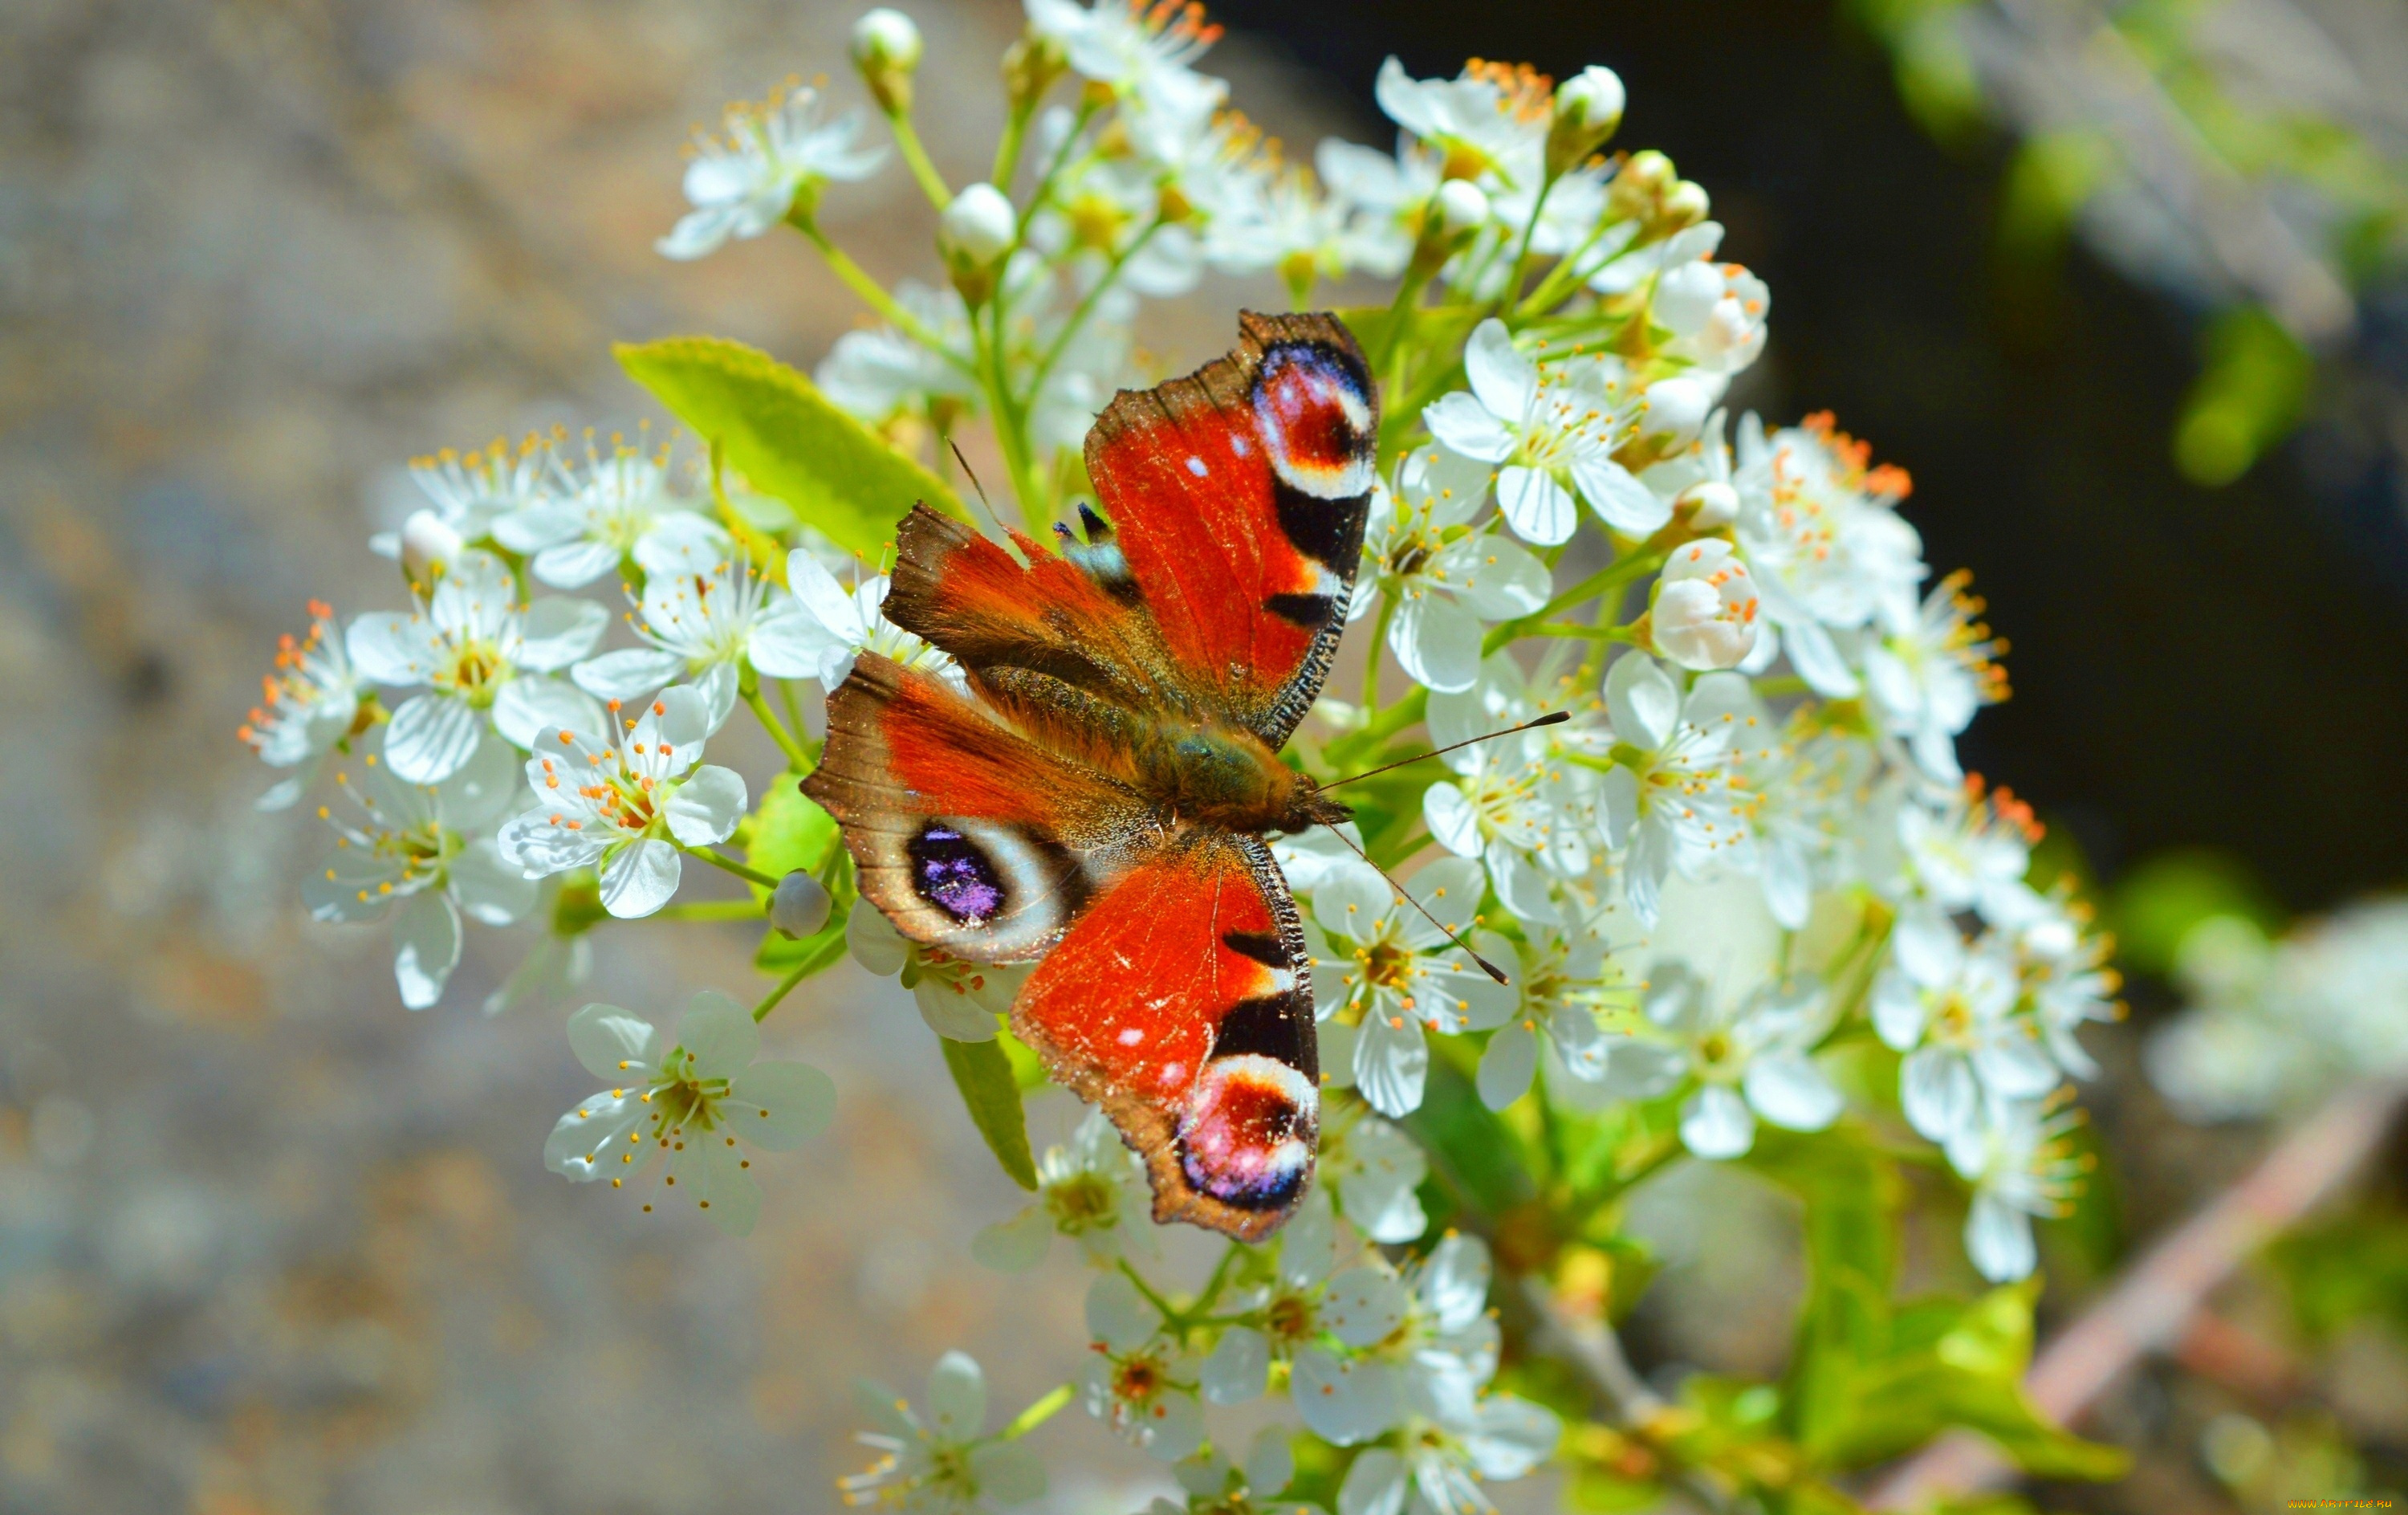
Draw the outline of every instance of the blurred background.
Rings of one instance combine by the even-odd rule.
[[[764,238],[688,266],[661,261],[688,125],[796,72],[855,100],[842,60],[854,6],[813,0],[14,0],[0,11],[0,1511],[457,1512],[824,1508],[867,1452],[849,1445],[856,1375],[911,1391],[948,1346],[980,1356],[1007,1411],[1078,1369],[1079,1269],[1005,1281],[968,1263],[968,1237],[1014,1209],[899,990],[843,968],[771,1019],[768,1046],[835,1072],[845,1093],[836,1131],[770,1173],[762,1228],[742,1245],[544,1174],[541,1137],[583,1087],[551,1006],[476,1013],[532,938],[474,934],[449,1003],[413,1017],[394,1001],[381,931],[308,925],[294,895],[316,823],[250,809],[268,777],[232,735],[275,642],[319,595],[351,612],[398,598],[364,538],[408,508],[409,457],[556,424],[629,427],[651,412],[609,361],[609,341],[709,329],[811,366],[856,307],[797,243]],[[2090,1037],[2109,1073],[2088,1094],[2109,1165],[2084,1213],[2048,1237],[2051,1320],[2256,1157],[2266,1128],[2180,1122],[2138,1070],[2200,916],[2285,924],[2401,883],[2408,840],[2408,14],[2393,0],[1851,0],[1499,7],[1237,0],[1210,65],[1300,156],[1324,133],[1386,144],[1369,84],[1391,50],[1416,75],[1452,74],[1469,55],[1620,70],[1632,94],[1623,142],[1661,148],[1713,194],[1725,250],[1772,285],[1772,346],[1734,399],[1777,419],[1825,408],[1916,480],[1910,510],[1935,563],[1971,567],[2018,691],[1968,734],[1966,760],[2032,801],[2131,945],[2133,1021]],[[2311,1244],[2256,1264],[2217,1301],[2225,1346],[2154,1364],[2089,1422],[2142,1457],[2123,1487],[2042,1492],[2042,1506],[2105,1510],[2243,1509],[2408,1482],[2408,1151],[2398,1138]],[[1777,1373],[1789,1322],[1783,1212],[1742,1194],[1715,1208],[1729,1234],[1661,1238],[1675,1265],[1630,1333],[1641,1364]],[[971,178],[1001,119],[992,64],[1021,23],[1014,5],[914,0],[929,42],[922,130],[954,181]],[[753,990],[745,937],[703,925],[596,940],[594,994],[658,1013],[698,986]],[[880,275],[927,274],[929,212],[900,173],[831,192],[822,222]],[[1074,1410],[1043,1434],[1062,1510],[1134,1510],[1162,1478]],[[1145,335],[1162,368],[1182,369],[1226,348],[1232,308],[1279,296],[1216,281]],[[1060,1098],[1035,1110],[1039,1143],[1072,1113]]]

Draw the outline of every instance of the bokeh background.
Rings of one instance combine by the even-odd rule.
[[[0,1513],[824,1509],[855,1465],[849,1384],[864,1373],[910,1390],[948,1346],[979,1355],[1007,1409],[1077,1370],[1081,1273],[1066,1262],[1006,1281],[968,1262],[968,1237],[1016,1205],[959,1110],[918,1019],[893,986],[841,968],[772,1017],[769,1046],[833,1071],[845,1092],[834,1133],[770,1171],[762,1228],[742,1245],[544,1174],[540,1140],[583,1086],[550,1006],[483,1018],[475,1007],[532,939],[475,934],[447,1005],[413,1017],[394,1000],[382,932],[308,925],[294,896],[315,823],[250,809],[266,778],[232,735],[272,644],[316,595],[352,612],[396,598],[364,537],[407,509],[410,456],[554,424],[631,427],[651,412],[609,361],[609,341],[710,329],[811,365],[856,308],[797,243],[767,238],[683,267],[659,260],[688,125],[789,74],[841,76],[853,5],[799,0],[13,0],[0,10]],[[1327,132],[1386,142],[1369,94],[1381,57],[1447,74],[1469,55],[1618,68],[1633,96],[1625,142],[1661,148],[1713,193],[1726,246],[1773,287],[1772,345],[1739,398],[1776,418],[1827,407],[1916,479],[1910,511],[1937,563],[1971,565],[2006,637],[2017,697],[1972,728],[1966,759],[2034,801],[2112,905],[2119,882],[2180,849],[2210,849],[2271,920],[2401,883],[2408,808],[2408,287],[2355,264],[2346,303],[2275,344],[2280,392],[2236,479],[2174,446],[2249,299],[2115,221],[2034,200],[2031,111],[1949,115],[1913,71],[1914,1],[1698,0],[1506,7],[1237,0],[1213,61],[1242,108],[1300,149]],[[2266,1384],[2160,1364],[2091,1423],[2143,1455],[2123,1489],[2048,1492],[2049,1503],[2130,1511],[2243,1508],[2200,1462],[2200,1428],[2238,1405],[2282,1427],[2302,1413],[2397,1483],[2408,1445],[2408,1354],[2377,1333]],[[2263,1136],[2172,1123],[2135,1071],[2135,1046],[2169,996],[2143,973],[2133,1022],[2094,1038],[2111,1074],[2091,1094],[2113,1167],[2098,1234],[2051,1246],[2063,1300],[2242,1170]],[[1743,1192],[1717,1196],[1718,1234],[1683,1234],[1686,1202],[1660,1206],[1671,1271],[1631,1333],[1643,1363],[1777,1371],[1789,1314],[1783,1213]],[[2408,158],[2408,23],[2393,0],[2211,0],[2224,47]],[[929,42],[922,130],[953,179],[969,179],[1001,119],[992,63],[1021,20],[1011,4],[914,0]],[[753,989],[743,935],[702,925],[596,937],[594,994],[660,1011],[697,986]],[[904,176],[833,191],[823,223],[881,275],[926,274],[929,215]],[[1136,1509],[1162,1478],[1074,1410],[1042,1434],[1063,1511]],[[1236,305],[1277,295],[1218,281],[1145,336],[1166,369],[1220,352]],[[1036,1108],[1040,1141],[1073,1113],[1059,1098]]]

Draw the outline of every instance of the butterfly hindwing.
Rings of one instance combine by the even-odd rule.
[[[865,895],[908,936],[971,961],[1025,961],[1044,953],[1154,836],[1145,802],[1103,773],[1009,730],[942,678],[866,653],[830,700],[825,757],[803,789],[839,821]]]
[[[1156,1221],[1187,1220],[1247,1240],[1259,1240],[1284,1220],[1311,1180],[1318,1133],[1318,1075],[1313,1007],[1301,923],[1268,848],[1258,838],[1193,829],[1131,867],[1094,902],[1024,986],[1011,1017],[1015,1033],[1039,1051],[1055,1077],[1102,1107],[1149,1168]]]
[[[1341,324],[1327,314],[1263,315],[1242,314],[1239,348],[1188,377],[1115,397],[1089,433],[1084,455],[1110,533],[1084,550],[1111,555],[1099,567],[1122,566],[1182,674],[1276,748],[1317,697],[1344,627],[1376,473],[1378,401],[1359,348]]]

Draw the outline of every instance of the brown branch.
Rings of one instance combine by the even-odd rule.
[[[2377,1150],[2408,1098],[2408,1079],[2367,1081],[2341,1091],[2312,1118],[2288,1132],[2247,1176],[2161,1241],[2042,1351],[2026,1378],[2026,1389],[2039,1411],[2058,1423],[2074,1423],[2144,1356],[2175,1348],[2205,1301],[2243,1262],[2344,1183]],[[1874,1509],[1914,1509],[1939,1497],[1972,1493],[2003,1486],[2014,1470],[1986,1442],[1962,1433],[1939,1442],[1898,1468],[1876,1487],[1867,1503]]]

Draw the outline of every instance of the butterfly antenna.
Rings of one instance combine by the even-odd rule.
[[[1408,902],[1500,986],[1510,986],[1511,980],[1501,969],[1474,950],[1453,930],[1436,916],[1413,896],[1369,858],[1368,854],[1334,823],[1323,822],[1344,844],[1383,877],[1398,897]]]
[[[1468,739],[1354,774],[1319,786],[1322,791],[1326,791],[1460,748],[1533,729],[1560,724],[1570,719],[1570,712],[1555,712],[1516,726]]]
[[[963,472],[972,485],[975,494],[996,526],[1005,550],[1025,569],[1030,567],[1019,550],[1011,531],[993,506],[983,487],[956,441],[949,436],[945,440]]]

